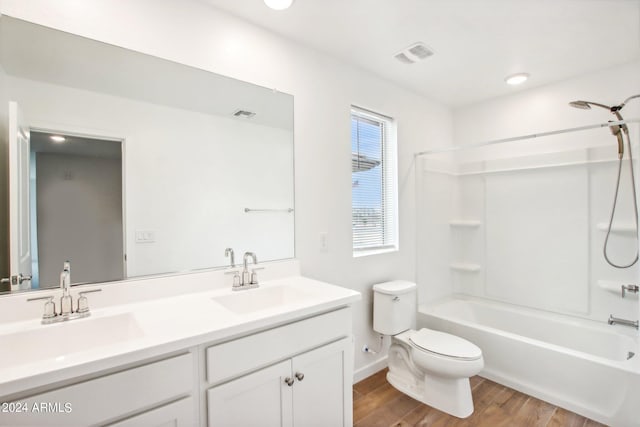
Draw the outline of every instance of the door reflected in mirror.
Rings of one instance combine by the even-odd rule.
[[[118,280],[125,278],[126,268],[124,243],[122,188],[122,141],[73,136],[59,131],[54,133],[30,131],[30,195],[31,201],[30,212],[32,267],[31,287],[40,288],[57,286],[63,263],[68,260],[73,268],[72,280],[79,283]]]

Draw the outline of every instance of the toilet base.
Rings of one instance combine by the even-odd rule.
[[[457,379],[445,378],[425,374],[424,379],[417,379],[409,375],[403,375],[390,370],[387,374],[387,381],[398,390],[407,395],[427,405],[459,418],[465,418],[469,416],[473,413],[474,409],[469,380],[468,378]]]
[[[387,380],[393,387],[413,398],[437,409],[460,418],[465,418],[472,414],[474,410],[469,377],[457,377],[445,376],[418,368],[412,358],[409,349],[401,342],[402,336],[394,337],[395,343],[390,347],[389,352]],[[481,369],[481,365],[473,374],[475,374]]]

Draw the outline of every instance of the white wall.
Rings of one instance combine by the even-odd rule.
[[[300,259],[304,275],[363,292],[363,302],[355,308],[354,326],[357,370],[365,367],[381,357],[359,352],[364,343],[374,344],[376,340],[372,330],[370,286],[377,282],[397,278],[415,280],[416,215],[413,153],[431,147],[449,145],[451,140],[451,114],[448,109],[361,70],[342,63],[198,2],[163,0],[114,1],[110,0],[79,1],[67,0],[52,2],[41,0],[31,1],[3,0],[2,11],[9,15],[212,71],[292,94],[295,98],[295,136],[296,256]],[[349,107],[352,103],[396,118],[398,123],[400,250],[395,253],[353,259],[351,247],[351,167]],[[320,252],[320,232],[328,232],[328,252]]]
[[[588,74],[572,79],[541,87],[516,93],[512,95],[493,99],[480,103],[456,109],[454,113],[454,138],[456,146],[498,139],[599,123],[614,119],[614,116],[602,109],[582,110],[570,107],[568,103],[575,100],[584,100],[598,102],[608,105],[618,104],[628,97],[640,93],[640,62],[634,62]],[[630,101],[621,114],[626,118],[640,117],[640,99]]]
[[[124,274],[122,219],[122,172],[120,159],[89,157],[64,154],[38,153],[36,163],[39,275],[40,287],[59,287],[59,274],[65,260],[71,261],[73,282],[90,282],[116,280],[122,279]]]
[[[0,165],[6,165],[8,160],[8,105],[9,99],[6,84],[6,74],[0,66]],[[4,277],[8,277],[9,272],[8,259],[9,242],[8,241],[8,210],[3,207],[0,211],[0,278]],[[0,172],[0,206],[8,206],[8,168],[4,166]],[[0,291],[4,290],[0,285]]]
[[[449,276],[454,291],[605,321],[610,313],[621,317],[637,319],[638,298],[632,295],[622,301],[619,295],[620,284],[638,282],[639,266],[624,270],[609,267],[603,259],[602,250],[605,234],[597,225],[608,223],[616,180],[617,154],[615,139],[605,128],[547,138],[541,138],[463,152],[468,160],[474,156],[479,160],[484,156],[491,161],[477,164],[485,169],[498,168],[516,170],[456,177],[424,171],[419,206],[430,206],[434,212],[425,220],[421,237],[423,241],[419,257],[431,262],[432,268],[419,276],[423,295],[434,293],[433,272],[445,278]],[[569,108],[568,102],[581,99],[612,105],[640,92],[640,62],[634,62],[554,84],[454,110],[454,130],[456,145],[460,145],[602,123],[615,118],[609,112],[599,109],[588,111]],[[633,235],[614,232],[611,237],[610,256],[619,262],[632,260],[637,244]],[[631,207],[629,171],[623,171],[616,224],[633,225],[633,211]],[[621,114],[628,119],[640,117],[640,102],[633,99]],[[447,270],[446,265],[454,261],[480,266],[477,272]],[[447,223],[451,219],[480,221],[479,227],[452,227]],[[636,145],[640,140],[638,125],[630,125],[631,136]],[[614,292],[602,288],[602,282],[618,284]],[[429,233],[439,235],[435,242],[427,240]],[[429,165],[432,169],[435,158],[431,156]]]
[[[125,179],[127,277],[225,265],[224,248],[233,247],[238,254],[250,250],[256,251],[265,261],[293,257],[293,216],[288,214],[276,215],[245,214],[244,207],[261,208],[290,207],[293,197],[293,181],[291,170],[293,151],[290,131],[219,116],[210,115],[9,76],[11,98],[19,103],[32,126],[62,133],[78,132],[108,138],[124,139]],[[136,232],[141,230],[154,232],[155,243],[136,243]],[[260,233],[264,234],[263,245],[253,245]]]

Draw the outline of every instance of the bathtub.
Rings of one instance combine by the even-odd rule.
[[[636,329],[622,326],[610,326],[603,322],[598,322],[479,299],[465,297],[447,299],[434,304],[419,306],[418,326],[449,332],[472,341],[482,349],[486,367],[479,375],[496,382],[611,426],[640,426],[640,339]]]

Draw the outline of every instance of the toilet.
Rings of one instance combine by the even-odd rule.
[[[481,349],[465,339],[446,333],[425,328],[418,330],[410,329],[415,324],[417,309],[417,295],[415,283],[397,280],[374,285],[374,330],[380,334],[392,336],[392,341],[388,354],[388,367],[387,380],[395,388],[413,398],[442,411],[460,418],[465,418],[472,414],[474,410],[469,378],[482,370],[484,363]]]

